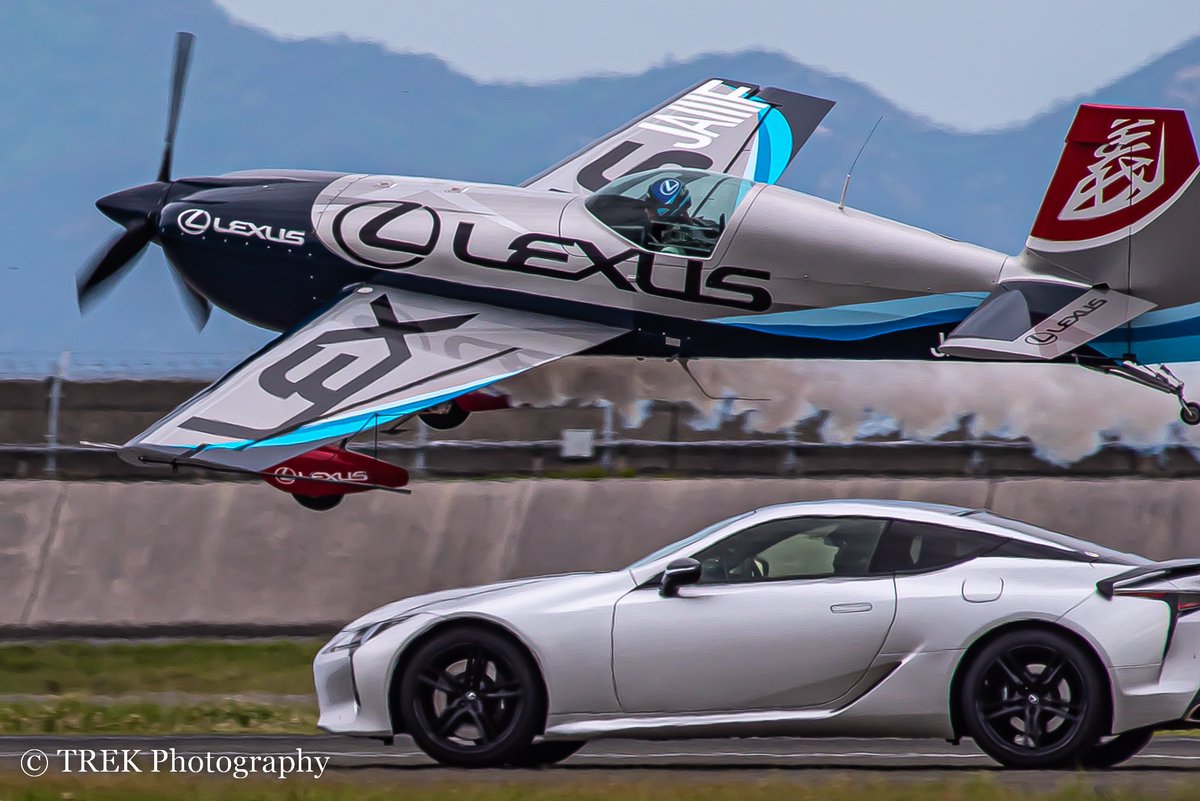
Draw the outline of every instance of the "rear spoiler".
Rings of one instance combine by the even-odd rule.
[[[1141,566],[1097,582],[1097,591],[1105,598],[1112,598],[1118,586],[1131,586],[1153,579],[1170,579],[1188,575],[1200,575],[1200,559],[1178,559]]]

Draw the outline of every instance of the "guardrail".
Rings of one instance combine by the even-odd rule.
[[[1138,476],[1149,477],[1200,477],[1200,462],[1186,449],[1171,448],[1149,455],[1115,444],[1094,455],[1094,462],[1066,466],[1042,461],[1031,443],[1017,441],[967,440],[930,442],[906,440],[833,443],[778,439],[722,439],[677,441],[614,436],[596,439],[585,453],[567,439],[495,440],[424,439],[352,443],[351,450],[391,457],[416,475],[454,477],[505,475],[600,477],[639,474],[784,476],[893,475],[957,477],[1063,475],[1086,477]],[[120,462],[110,450],[80,444],[0,444],[0,459],[26,464],[25,469],[9,474],[29,478],[163,479],[176,477],[166,470],[143,470]],[[179,478],[207,477],[202,470],[180,472]],[[241,480],[238,476],[213,473],[213,480]],[[487,454],[491,459],[481,465],[468,454]],[[113,460],[98,467],[93,455]],[[680,467],[663,467],[677,458],[684,463]],[[552,468],[529,467],[550,461]],[[462,455],[464,459],[445,459],[449,454]],[[428,464],[440,456],[438,467]]]

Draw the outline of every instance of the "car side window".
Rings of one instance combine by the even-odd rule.
[[[841,517],[795,517],[765,522],[735,533],[694,556],[702,565],[701,583],[724,583],[867,575],[874,552],[888,522],[884,519]]]
[[[932,524],[905,520],[894,520],[887,529],[874,554],[871,564],[871,573],[909,572],[931,570],[962,562],[997,549],[1005,543],[1007,539],[979,532]]]

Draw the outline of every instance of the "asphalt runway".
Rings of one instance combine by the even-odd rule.
[[[59,770],[53,756],[58,749],[175,749],[181,754],[293,754],[300,748],[305,754],[330,758],[328,772],[346,778],[381,781],[419,777],[422,782],[439,777],[464,779],[541,780],[557,778],[577,780],[592,776],[690,775],[712,779],[760,778],[764,775],[800,781],[854,777],[917,781],[965,779],[982,772],[1001,782],[1042,787],[1072,778],[1070,774],[1009,771],[1000,768],[966,740],[959,747],[935,740],[874,739],[805,739],[781,738],[664,741],[608,740],[595,742],[562,764],[551,769],[466,771],[441,768],[420,752],[408,738],[399,738],[392,747],[373,741],[327,736],[185,736],[0,736],[0,770],[18,770],[20,757],[32,748],[51,754],[50,771]],[[1086,774],[1085,781],[1104,786],[1200,786],[1200,737],[1156,737],[1145,751],[1118,769]]]

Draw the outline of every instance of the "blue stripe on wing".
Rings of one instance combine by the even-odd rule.
[[[436,394],[415,397],[395,406],[364,413],[342,419],[310,423],[280,436],[259,440],[247,440],[206,445],[204,449],[235,449],[293,445],[335,439],[358,434],[364,431],[390,423],[399,418],[446,402],[460,396],[483,388],[517,374],[522,371],[515,371]],[[199,444],[185,447],[196,448]]]

